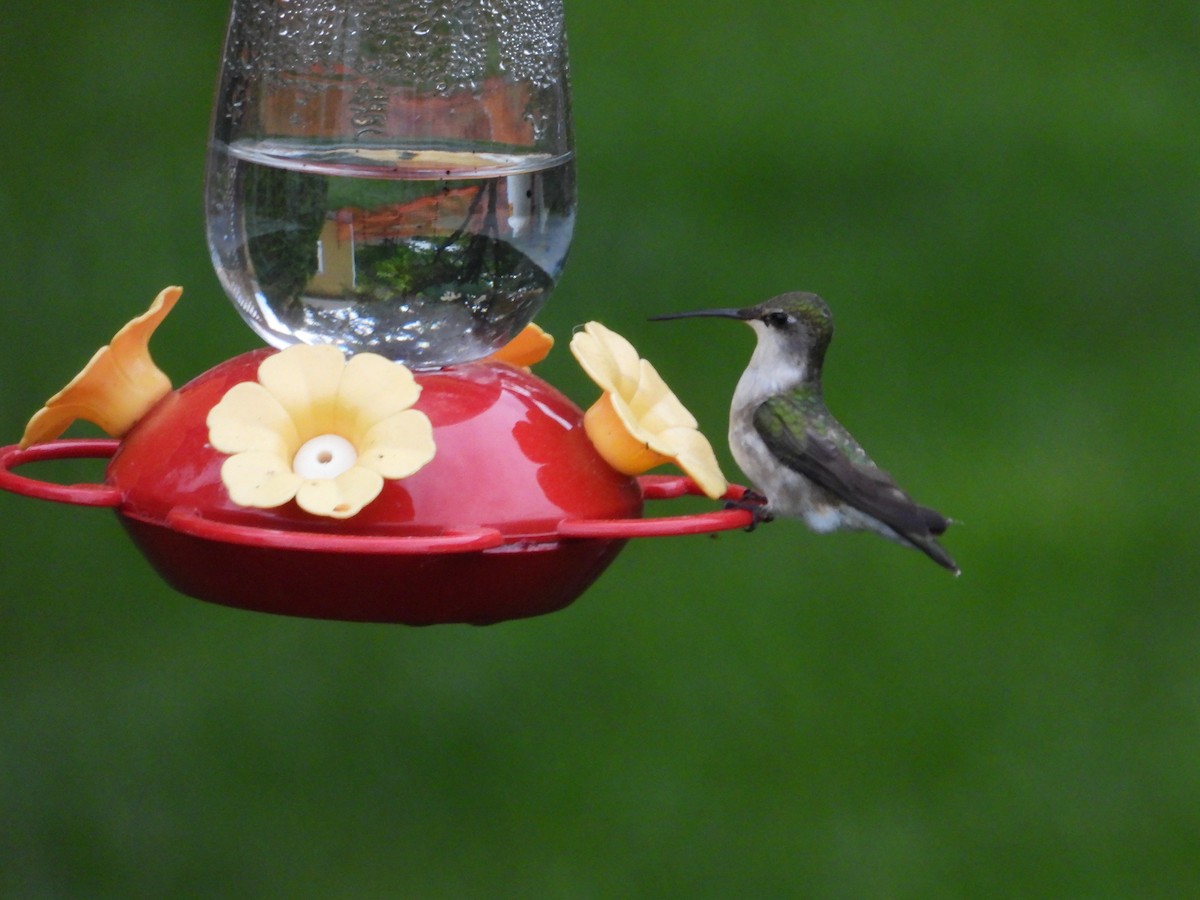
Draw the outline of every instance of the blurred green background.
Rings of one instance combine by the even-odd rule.
[[[1200,399],[1197,297],[1200,244],[1200,16],[1195,3],[887,4],[567,0],[581,192],[578,232],[563,284],[539,320],[563,342],[538,372],[583,404],[594,395],[564,347],[572,326],[596,317],[630,337],[692,408],[736,479],[723,437],[728,399],[753,344],[750,331],[725,321],[647,324],[650,313],[755,302],[785,289],[815,289],[831,302],[839,327],[826,371],[832,409],[915,496],[960,520],[945,541],[965,571],[957,581],[917,554],[867,535],[816,536],[787,521],[748,534],[638,541],[566,612],[489,628],[362,626],[267,617],[196,602],[162,586],[109,514],[0,495],[0,894],[6,897],[1183,897],[1200,890],[1200,622],[1195,425]],[[0,12],[0,238],[5,352],[0,360],[0,435],[15,442],[27,417],[165,284],[185,284],[185,299],[155,338],[155,358],[179,383],[258,343],[223,297],[205,251],[201,186],[210,100],[228,7],[221,0],[42,2]]]

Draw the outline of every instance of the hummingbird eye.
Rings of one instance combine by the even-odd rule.
[[[783,328],[795,321],[790,315],[782,311],[772,311],[763,316],[763,321],[768,327],[775,328]]]

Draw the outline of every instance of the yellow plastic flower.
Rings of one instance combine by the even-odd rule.
[[[553,337],[534,323],[530,323],[513,340],[486,358],[490,361],[504,362],[517,367],[528,368],[546,358],[555,343]]]
[[[150,337],[181,296],[182,287],[168,287],[159,293],[147,311],[122,327],[109,344],[97,351],[81,372],[56,394],[30,419],[20,443],[21,448],[58,438],[77,418],[92,422],[114,437],[123,436],[150,408],[171,390],[171,381],[150,358],[148,346]]]
[[[424,413],[411,408],[422,390],[406,367],[376,354],[360,353],[347,360],[337,347],[295,345],[265,359],[258,369],[258,381],[235,384],[208,413],[209,441],[217,451],[231,455],[222,466],[221,477],[234,503],[253,508],[274,508],[293,500],[308,513],[336,518],[352,517],[380,493],[385,479],[408,478],[432,459],[435,451],[431,423]]]
[[[647,360],[643,359],[626,339],[597,322],[590,322],[572,336],[571,351],[585,371],[603,391],[601,398],[585,414],[584,423],[587,434],[603,458],[623,474],[636,475],[665,462],[673,462],[691,477],[706,495],[714,499],[724,495],[728,486],[709,442],[698,430],[698,424]]]

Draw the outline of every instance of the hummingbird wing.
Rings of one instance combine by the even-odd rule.
[[[756,431],[776,458],[837,498],[884,524],[903,540],[923,552],[944,567],[957,572],[957,566],[934,539],[946,531],[950,521],[933,509],[917,504],[900,488],[889,474],[875,466],[847,434],[845,446],[840,446],[831,436],[832,428],[821,433],[806,424],[812,418],[799,415],[794,403],[785,394],[766,400],[756,409],[753,420]]]

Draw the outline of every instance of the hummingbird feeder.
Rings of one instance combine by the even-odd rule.
[[[485,624],[555,611],[572,602],[604,571],[630,538],[704,533],[748,527],[753,517],[743,508],[647,518],[645,505],[692,495],[742,502],[745,489],[727,484],[695,420],[629,342],[594,321],[572,336],[571,351],[602,391],[587,413],[529,369],[554,342],[531,323],[562,272],[575,217],[574,157],[561,0],[513,0],[500,9],[482,0],[459,0],[432,8],[403,3],[234,0],[217,92],[206,185],[209,247],[222,285],[245,320],[270,346],[228,359],[175,390],[148,355],[149,336],[181,296],[168,287],[32,419],[21,442],[0,449],[0,488],[26,497],[112,509],[142,554],[174,589],[202,600],[273,613],[352,621]],[[20,474],[26,463],[79,458],[108,459],[103,483],[65,485]],[[77,417],[98,423],[111,439],[61,439]],[[671,461],[686,475],[641,474]]]

